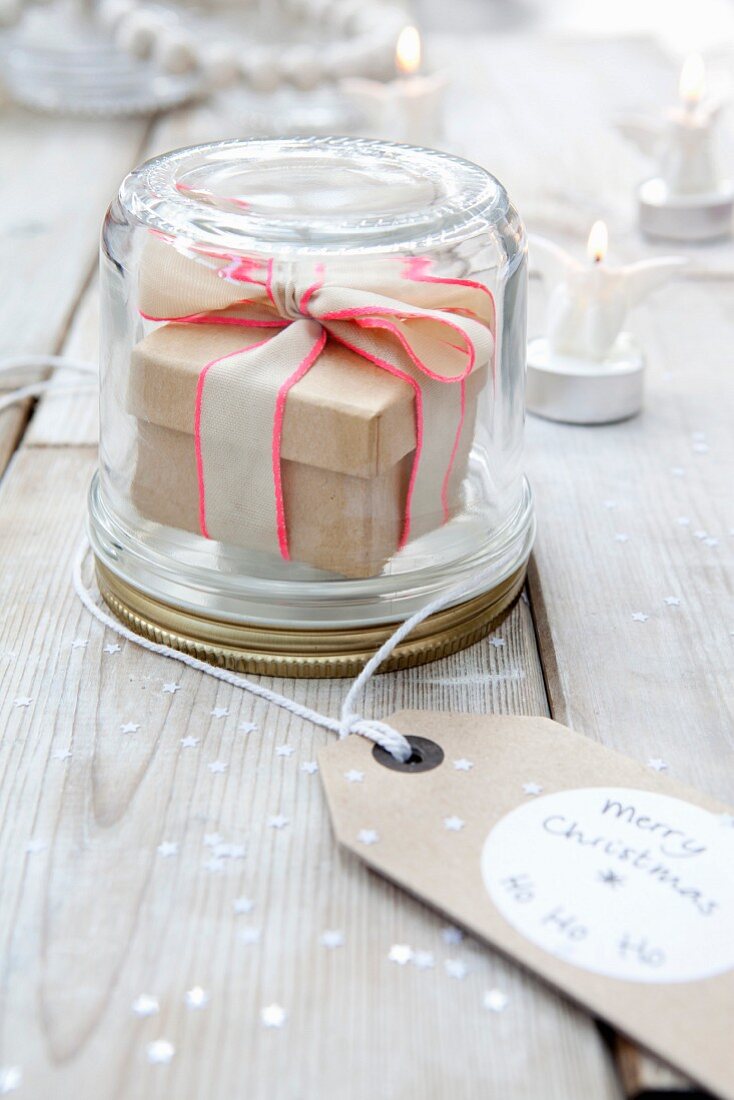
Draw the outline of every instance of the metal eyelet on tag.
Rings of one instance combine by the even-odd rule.
[[[444,761],[444,751],[436,742],[426,738],[417,736],[407,736],[406,739],[411,746],[412,752],[408,760],[404,762],[399,761],[379,745],[375,745],[372,751],[373,758],[382,765],[393,770],[412,774],[429,771],[439,766]]]

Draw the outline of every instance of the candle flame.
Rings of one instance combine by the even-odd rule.
[[[597,263],[601,262],[606,256],[608,244],[608,231],[605,222],[600,220],[594,223],[589,234],[587,245],[587,254],[589,259]]]
[[[683,64],[679,81],[679,95],[684,104],[690,108],[695,108],[701,101],[705,88],[706,74],[704,62],[700,53],[692,53],[687,56]]]
[[[408,25],[403,28],[397,40],[396,53],[396,64],[399,71],[407,75],[417,72],[421,63],[421,41],[418,29],[414,26]]]

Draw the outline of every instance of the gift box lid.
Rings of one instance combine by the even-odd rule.
[[[329,343],[309,371],[288,393],[283,424],[280,458],[359,477],[374,478],[416,448],[416,423],[412,386],[338,344]],[[205,364],[262,340],[261,333],[214,325],[165,323],[151,332],[133,348],[129,380],[128,411],[138,418],[193,436],[197,385]]]

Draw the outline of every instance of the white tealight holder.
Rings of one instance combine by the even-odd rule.
[[[663,178],[655,177],[642,183],[638,189],[639,222],[641,231],[649,237],[683,242],[708,241],[720,239],[731,234],[734,221],[734,182],[720,181],[715,190],[698,194],[675,194]]]
[[[542,337],[531,340],[528,346],[526,405],[528,411],[543,418],[572,424],[595,425],[620,421],[638,414],[642,408],[645,370],[645,356],[630,333],[621,333],[608,356],[598,362],[553,352],[548,338]]]

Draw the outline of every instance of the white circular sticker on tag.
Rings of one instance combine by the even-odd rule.
[[[490,832],[482,850],[481,869],[486,888],[497,909],[518,932],[545,951],[576,966],[614,978],[643,982],[684,982],[705,979],[734,968],[734,825],[730,819],[668,795],[626,788],[584,788],[531,798],[501,819]]]

